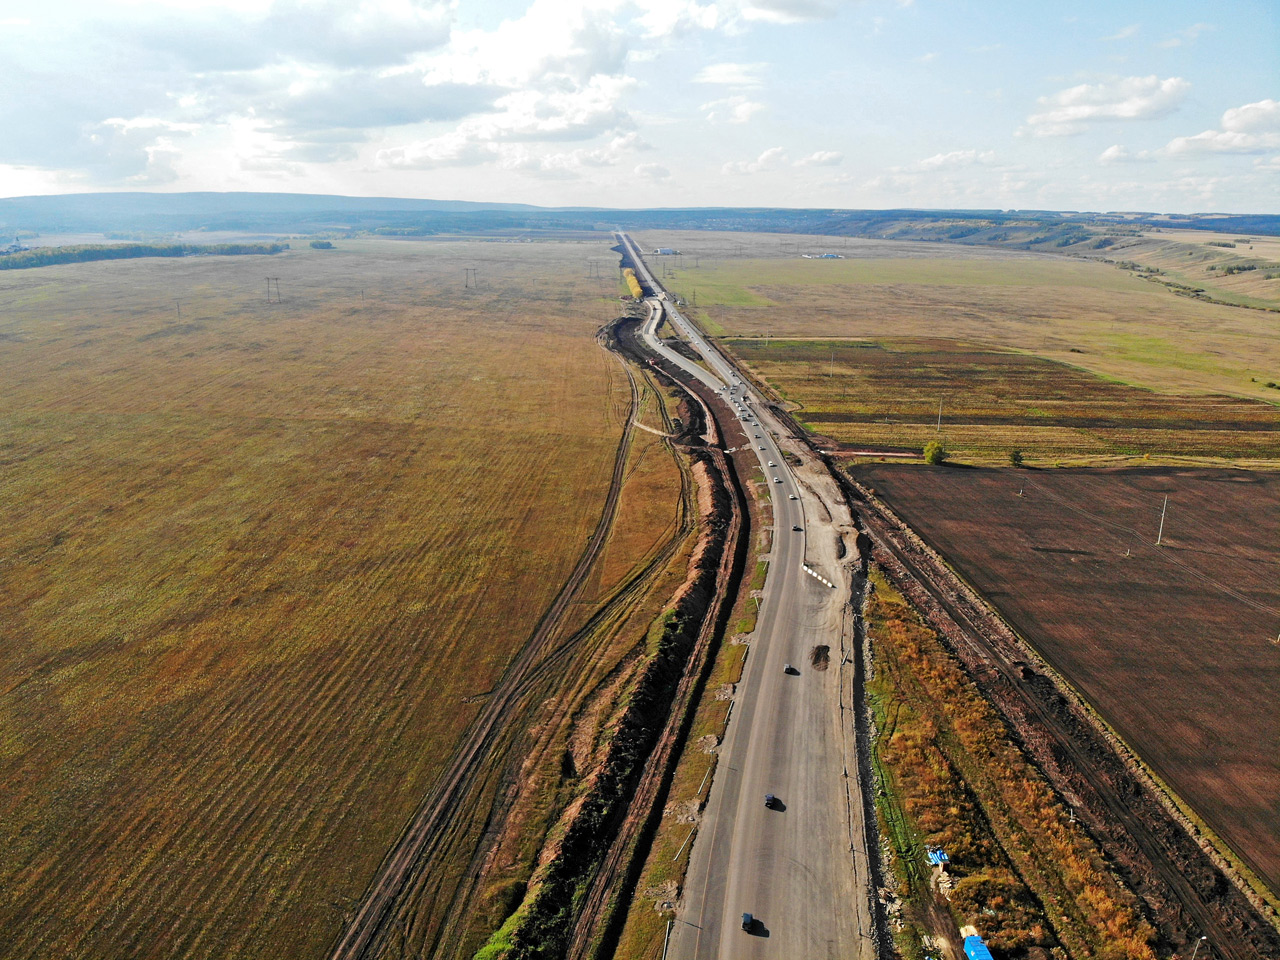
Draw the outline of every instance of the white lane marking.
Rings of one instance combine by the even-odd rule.
[[[835,584],[833,583],[816,572],[807,565],[802,563],[802,569],[811,576],[831,588],[835,589]]]

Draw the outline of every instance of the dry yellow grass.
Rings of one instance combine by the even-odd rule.
[[[0,732],[0,933],[7,958],[319,956],[477,708],[463,698],[489,689],[559,587],[600,513],[629,388],[592,333],[612,312],[613,285],[579,279],[589,246],[363,242],[283,258],[129,262],[52,268],[0,277],[0,504]],[[642,554],[657,535],[637,530],[618,549]],[[266,304],[264,275],[280,276],[284,304]],[[462,289],[467,266],[479,267],[480,290]]]

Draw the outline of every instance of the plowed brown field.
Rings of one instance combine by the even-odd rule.
[[[1020,471],[868,465],[852,468],[857,479],[874,489],[1004,615],[1274,891],[1280,884],[1280,714],[1274,706],[1280,686],[1280,557],[1280,476],[1213,470]],[[1155,546],[1164,496],[1170,497],[1162,545]]]

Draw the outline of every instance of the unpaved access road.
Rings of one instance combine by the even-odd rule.
[[[773,510],[773,545],[756,628],[746,649],[747,661],[734,703],[711,792],[692,846],[691,860],[667,952],[669,960],[713,958],[875,958],[876,952],[852,711],[849,706],[853,644],[850,598],[855,567],[853,526],[847,508],[824,468],[804,458],[799,469],[791,468],[777,437],[784,434],[729,364],[674,307],[648,271],[633,244],[623,235],[643,285],[654,294],[643,336],[654,350],[728,399],[758,459]],[[654,335],[662,315],[685,336],[706,361],[707,369],[677,354]],[[810,653],[821,645],[832,651],[828,670],[814,669]],[[766,793],[779,799],[774,809],[764,806]],[[753,914],[751,928],[743,930],[742,914]],[[792,455],[809,458],[796,443]]]

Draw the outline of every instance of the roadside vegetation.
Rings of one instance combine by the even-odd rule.
[[[709,795],[719,756],[717,751],[726,731],[736,686],[740,681],[749,651],[750,633],[755,629],[759,595],[768,572],[767,561],[755,560],[751,580],[738,595],[729,620],[735,633],[718,650],[674,771],[662,818],[651,843],[630,903],[626,907],[625,920],[614,955],[615,960],[650,960],[661,948],[682,890],[702,811]],[[757,522],[766,504],[759,494],[768,486],[762,481],[748,484],[752,528],[758,531],[752,546],[752,556],[769,553],[772,532]]]
[[[991,946],[1010,958],[1048,955],[1044,951],[1058,947],[1066,956],[1135,960],[1152,957],[1153,930],[1143,920],[1135,899],[1112,876],[1100,851],[1010,738],[1000,716],[969,682],[960,665],[881,574],[873,570],[865,613],[875,666],[868,692],[876,723],[877,812],[891,849],[891,872],[905,907],[893,907],[897,942],[904,957],[921,959],[940,939],[956,943],[959,926],[974,925]],[[928,864],[927,852],[941,850],[949,857],[944,869]]]

